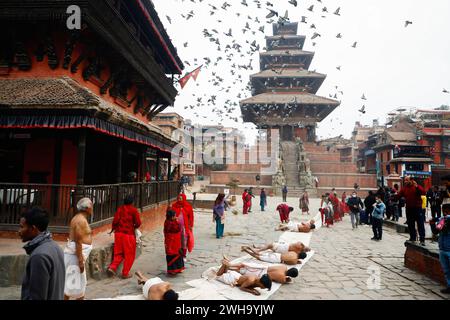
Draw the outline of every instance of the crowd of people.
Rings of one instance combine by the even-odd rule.
[[[359,196],[356,187],[349,198],[344,191],[340,200],[335,189],[321,197],[320,211],[323,225],[329,227],[342,220],[345,214],[350,214],[353,231],[361,224],[372,225],[373,235],[372,240],[381,241],[383,234],[383,221],[388,219],[399,222],[404,207],[411,241],[419,239],[420,245],[425,246],[425,226],[427,207],[431,212],[430,226],[433,234],[439,238],[440,260],[449,286],[441,292],[450,293],[450,198],[449,187],[444,191],[440,191],[438,187],[433,187],[427,192],[413,178],[406,177],[402,188],[395,184],[392,188],[381,188],[376,192],[370,191],[363,201]],[[93,246],[92,232],[89,223],[93,210],[93,202],[88,198],[83,198],[77,202],[77,212],[71,220],[68,243],[63,251],[53,240],[47,229],[49,221],[48,213],[39,208],[34,208],[24,213],[20,220],[19,235],[23,241],[28,243],[23,247],[29,256],[22,285],[21,298],[27,300],[55,300],[84,299],[87,283],[85,265]],[[175,275],[184,271],[187,254],[194,249],[194,211],[184,194],[180,193],[175,202],[170,205],[167,211],[163,231],[168,275]],[[131,195],[124,198],[124,204],[118,208],[113,220],[111,232],[114,232],[114,258],[107,270],[111,277],[116,276],[119,265],[123,262],[121,278],[131,278],[130,271],[134,262],[141,223],[139,212],[133,205],[134,200]],[[144,295],[149,299],[176,300],[178,296],[169,283],[158,278],[146,279],[139,270],[136,274],[139,283],[144,285]],[[276,254],[271,254],[248,246],[242,250],[259,260],[296,265],[305,255],[285,248],[278,254],[281,245],[276,244],[271,247]],[[294,208],[285,203],[280,203],[276,209],[279,213],[281,223],[276,230],[299,232],[309,232],[315,229],[315,221],[299,223],[292,222],[289,217]],[[224,194],[218,194],[213,209],[213,221],[216,225],[216,236],[219,240],[224,234],[225,211],[229,205]],[[255,293],[254,287],[270,288],[270,277],[242,278],[241,274],[235,282],[250,292]],[[252,200],[255,196],[251,187],[242,194],[244,215],[251,212]],[[309,213],[309,198],[306,191],[299,200],[299,207],[302,213]],[[222,266],[221,275],[243,266],[233,266],[225,259]],[[263,188],[260,195],[261,212],[267,205],[267,196]],[[282,278],[287,279],[287,270],[283,269]],[[279,273],[277,268],[273,273]]]

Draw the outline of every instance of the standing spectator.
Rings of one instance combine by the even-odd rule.
[[[354,184],[354,191],[357,191],[359,189],[359,185],[356,181]]]
[[[164,224],[164,240],[166,256],[167,268],[167,273],[170,275],[175,275],[181,273],[185,270],[183,255],[184,254],[182,244],[182,236],[181,232],[183,225],[176,216],[176,212],[170,209],[166,213],[166,220]]]
[[[344,191],[341,197],[341,201],[343,205],[343,211],[344,215],[345,213],[349,213],[350,211],[350,210],[347,204],[347,195],[345,191]]]
[[[376,197],[376,202],[373,206],[372,217],[373,218],[372,223],[372,227],[374,235],[375,236],[371,239],[378,241],[382,240],[382,227],[384,214],[386,210],[386,206],[385,205],[381,200],[380,196],[378,194]]]
[[[136,229],[141,226],[141,221],[137,209],[133,206],[134,198],[129,194],[124,200],[124,205],[119,207],[116,212],[112,224],[112,232],[114,232],[114,257],[112,262],[107,270],[110,276],[114,276],[119,266],[123,260],[122,278],[127,279],[133,276],[129,274],[136,256]]]
[[[62,250],[52,238],[51,234],[47,230],[49,219],[47,212],[39,208],[34,208],[24,213],[20,220],[19,235],[23,242],[28,243],[23,247],[29,257],[26,267],[22,284],[21,295],[21,300],[63,300],[64,296],[65,275],[64,254]]]
[[[428,203],[427,196],[425,195],[421,195],[422,203],[422,212],[421,210],[423,217],[424,215],[424,220],[426,220],[427,214],[426,215],[427,211],[427,201]]]
[[[333,218],[333,207],[331,202],[329,198],[329,194],[327,193],[324,197],[323,195],[323,200],[320,211],[321,211],[322,223],[322,224],[326,224],[327,228],[334,223]]]
[[[265,206],[267,206],[267,196],[264,188],[261,189],[260,198],[260,203],[261,211],[265,211]]]
[[[225,209],[225,194],[219,194],[216,199],[215,202],[213,209],[213,219],[216,223],[216,238],[218,239],[223,238],[224,231]]]
[[[251,213],[252,211],[251,212],[252,204],[252,198],[256,198],[255,197],[253,193],[253,187],[250,187],[248,190],[248,194],[250,195],[250,199],[249,208],[248,212]]]
[[[335,189],[333,187],[332,192],[328,197],[332,204],[333,208],[333,217],[335,222],[340,221],[342,221],[340,210],[339,200],[336,195]]]
[[[302,213],[305,213],[305,211],[308,216],[309,214],[309,196],[307,191],[305,191],[305,192],[302,196],[299,201],[299,208],[301,209]]]
[[[282,192],[283,202],[286,202],[287,200],[288,189],[286,185],[284,185],[282,189]]]
[[[289,222],[289,218],[290,212],[291,212],[295,209],[291,207],[290,207],[286,204],[281,204],[277,206],[276,210],[279,212],[281,223],[287,223]]]
[[[183,253],[185,259],[188,251],[190,254],[193,250],[195,242],[193,231],[194,223],[194,214],[192,206],[186,199],[186,194],[180,193],[177,198],[177,201],[172,204],[171,207],[176,213],[178,220],[181,224],[182,243]]]
[[[427,199],[428,203],[430,206],[432,218],[440,218],[441,216],[441,207],[443,200],[443,195],[438,186],[434,186],[433,189],[429,189],[432,190]]]
[[[360,221],[360,212],[364,207],[364,205],[360,198],[357,195],[356,191],[354,191],[351,198],[347,201],[347,205],[349,206],[350,210],[352,228],[354,231],[356,227],[357,229]]]
[[[389,220],[393,217],[393,209],[391,205],[391,193],[390,188],[386,187],[384,189],[384,194],[385,194],[384,198],[384,202],[386,209],[386,219]]]
[[[365,198],[364,203],[365,208],[368,221],[367,220],[367,224],[372,224],[372,216],[373,206],[376,202],[376,198],[373,192],[373,191],[370,190],[368,193],[368,196]]]
[[[450,204],[445,204],[443,207],[443,218],[433,218],[430,222],[430,224],[433,234],[439,235],[438,241],[439,245],[440,255],[439,254],[441,264],[446,278],[447,284],[447,288],[440,291],[445,294],[450,294],[450,214]]]
[[[319,188],[319,180],[317,176],[315,176],[314,179],[315,183],[315,187],[318,188]]]
[[[406,215],[410,237],[409,241],[417,241],[416,224],[419,232],[420,242],[421,246],[425,246],[425,233],[424,216],[422,213],[422,201],[421,196],[425,194],[424,189],[419,185],[411,177],[407,176],[404,182],[404,187],[401,189],[396,198],[405,197]]]
[[[391,195],[389,201],[389,205],[391,206],[392,210],[392,221],[398,222],[400,214],[399,215],[399,211],[401,210],[399,207],[399,201],[397,197],[398,191],[398,184],[396,189],[395,186],[395,184],[393,189],[391,189]]]
[[[85,293],[87,282],[87,278],[85,270],[85,264],[89,256],[92,249],[92,232],[88,221],[93,213],[93,202],[88,198],[83,198],[77,202],[78,213],[73,217],[70,223],[69,240],[64,252],[64,259],[66,271],[64,294],[64,300],[68,300],[72,298],[79,300],[84,300]],[[76,286],[72,285],[77,282]]]
[[[251,200],[252,196],[248,193],[248,189],[245,189],[242,195],[243,205],[243,214],[246,215],[247,215],[251,206]]]

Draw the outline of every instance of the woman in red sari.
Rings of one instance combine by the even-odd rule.
[[[342,217],[346,214],[344,213],[349,213],[350,211],[350,210],[347,204],[347,196],[345,191],[344,191],[341,197],[342,207]]]
[[[183,256],[186,257],[187,251],[192,252],[194,245],[194,238],[193,234],[194,220],[193,208],[186,199],[186,196],[182,193],[180,193],[177,198],[177,201],[172,204],[171,208],[176,212],[176,216],[180,222],[182,226],[181,235],[181,239],[183,252]]]
[[[340,202],[336,195],[337,194],[331,193],[329,197],[333,207],[334,216],[334,222],[340,221],[342,220],[340,212]]]
[[[164,229],[165,247],[167,267],[167,273],[173,275],[183,272],[185,269],[184,265],[182,245],[181,236],[181,231],[183,226],[178,220],[176,216],[176,212],[169,209],[166,214],[166,220],[164,224]]]

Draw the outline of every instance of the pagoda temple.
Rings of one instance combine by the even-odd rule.
[[[279,129],[282,141],[294,141],[297,136],[304,141],[314,142],[316,136],[315,132],[317,123],[326,118],[340,103],[334,100],[315,95],[327,76],[309,70],[315,52],[304,51],[305,36],[297,35],[298,23],[286,23],[284,24],[273,24],[273,36],[266,37],[268,51],[260,53],[260,64],[261,72],[251,76],[252,97],[240,102],[244,121],[254,123],[261,129]]]

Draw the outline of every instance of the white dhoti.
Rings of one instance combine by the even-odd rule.
[[[85,269],[83,273],[80,273],[79,262],[78,258],[76,254],[76,245],[74,241],[68,241],[67,245],[64,251],[64,260],[66,273],[65,274],[65,281],[64,294],[71,298],[77,299],[83,297],[85,294],[86,286],[87,282],[86,271]],[[82,252],[85,262],[86,262],[93,247],[92,245],[82,244]]]
[[[288,253],[289,251],[289,244],[287,243],[278,242],[274,242],[273,245],[273,250],[274,252],[282,254],[283,253]]]
[[[254,263],[243,263],[244,267],[240,269],[240,273],[245,276],[254,276],[258,278],[260,278],[265,275],[266,275],[268,271],[268,268],[269,267]]]
[[[270,263],[277,263],[277,264],[281,263],[281,255],[280,253],[268,252],[264,252],[266,253],[261,253],[259,256],[261,261],[267,262]]]
[[[231,286],[235,286],[240,278],[241,276],[241,274],[235,271],[229,271],[219,276],[215,279],[217,280]]]
[[[143,289],[143,294],[144,298],[148,300],[149,294],[149,292],[152,286],[159,284],[163,282],[159,277],[154,277],[156,278],[152,278],[146,281],[142,289]]]
[[[290,221],[287,225],[288,230],[292,232],[298,232],[298,224],[294,222]]]

